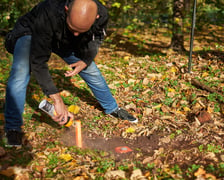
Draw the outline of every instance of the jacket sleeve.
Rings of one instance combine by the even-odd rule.
[[[51,53],[51,47],[53,32],[51,23],[48,12],[45,7],[40,5],[35,11],[37,11],[33,14],[37,17],[32,30],[32,36],[30,54],[31,70],[42,89],[45,94],[47,95],[54,94],[58,92],[58,90],[54,84],[51,76],[49,72],[48,64],[47,63],[50,57]]]

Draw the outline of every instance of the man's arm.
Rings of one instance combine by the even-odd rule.
[[[58,93],[58,90],[54,84],[51,76],[49,72],[48,65],[47,63],[50,57],[52,48],[51,46],[53,34],[53,28],[52,30],[51,20],[47,11],[47,5],[42,3],[41,6],[38,6],[34,13],[37,17],[32,28],[32,36],[30,53],[31,69],[31,70],[42,89],[45,94],[48,95]]]
[[[72,114],[68,112],[67,108],[64,103],[60,95],[58,90],[54,84],[51,76],[49,72],[48,64],[47,63],[51,54],[51,46],[53,34],[52,26],[50,17],[47,10],[46,6],[42,6],[44,7],[39,7],[36,11],[38,19],[34,24],[32,31],[32,35],[30,55],[31,66],[31,70],[42,89],[44,93],[50,97],[53,100],[55,109],[57,115],[53,116],[54,121],[59,122],[59,124],[63,124],[68,121],[67,120],[68,117],[73,118]]]
[[[75,63],[71,64],[70,65],[71,69],[72,67],[73,69],[74,70],[66,71],[65,75],[66,77],[73,76],[77,74],[81,71],[87,67],[88,64],[89,66],[94,59],[98,52],[99,47],[101,43],[99,40],[94,40],[96,41],[91,41],[86,45],[90,45],[90,47],[88,48],[82,48],[82,53],[85,55],[81,56],[81,60]]]

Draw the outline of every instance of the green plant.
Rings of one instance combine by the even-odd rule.
[[[180,165],[175,164],[174,167],[171,168],[171,171],[173,171],[173,173],[178,174],[182,174],[182,171],[180,167],[178,166]]]
[[[205,168],[208,172],[214,173],[216,171],[216,167],[214,165],[210,164]]]
[[[214,108],[214,112],[220,112],[220,105],[217,103],[215,103]]]
[[[138,92],[142,90],[143,90],[144,87],[143,86],[142,82],[138,83],[137,83],[133,86],[133,90]]]
[[[170,139],[174,139],[176,135],[175,133],[171,133],[170,135]]]
[[[105,160],[101,160],[99,163],[97,170],[97,172],[103,173],[106,172],[107,169],[115,166],[115,165],[114,161]]]
[[[203,152],[204,148],[204,145],[202,143],[200,146],[199,144],[199,148],[198,146],[200,152]]]
[[[215,146],[217,145],[211,144],[207,144],[207,152],[219,153],[224,151],[222,147],[219,145]]]
[[[192,164],[191,166],[187,168],[187,170],[186,174],[188,177],[192,177],[194,172],[199,169],[197,168],[200,168],[200,165]]]
[[[55,154],[49,154],[48,157],[48,165],[51,169],[52,168],[56,167],[59,161],[58,156]]]
[[[155,164],[153,163],[147,163],[146,168],[147,169],[153,169],[155,166]]]
[[[202,143],[198,148],[200,152],[207,152],[220,153],[224,151],[222,147],[220,145],[208,144],[207,143],[206,148]]]
[[[122,165],[118,166],[118,169],[121,170],[125,171],[129,169],[129,166],[127,165]]]
[[[164,101],[164,104],[168,106],[170,106],[173,102],[173,98],[167,97],[166,97]]]

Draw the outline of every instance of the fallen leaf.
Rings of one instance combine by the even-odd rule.
[[[208,114],[209,113],[213,113],[214,111],[212,110],[214,109],[208,106],[207,109]]]
[[[188,107],[185,107],[183,108],[185,112],[191,111],[192,110]]]
[[[131,109],[135,110],[136,109],[136,105],[133,103],[127,105],[124,107],[128,110]]]
[[[72,161],[65,165],[67,166],[67,165],[71,167],[73,167],[77,165],[76,160],[74,158]]]
[[[22,172],[24,173],[17,174],[15,175],[14,180],[30,180],[29,175],[29,173],[27,172]]]
[[[158,104],[158,105],[152,107],[152,109],[157,109],[162,107],[162,104]]]
[[[211,180],[216,180],[217,178],[213,175],[209,173],[205,175],[205,178]]]
[[[200,111],[199,113],[198,111],[197,118],[200,122],[200,123],[204,123],[210,121],[212,119],[210,114],[206,111]]]
[[[135,128],[131,127],[130,126],[127,130],[126,128],[126,133],[134,133],[135,132]]]
[[[175,92],[175,89],[171,88],[168,88],[168,91],[171,92]]]
[[[204,169],[200,168],[194,173],[194,177],[195,175],[196,177],[200,175],[204,175],[206,172]]]
[[[40,96],[36,94],[34,94],[33,93],[32,98],[39,102],[40,100]]]
[[[104,176],[107,180],[116,179],[125,179],[126,178],[125,173],[125,171],[119,170],[113,170],[115,171],[110,171],[106,172],[105,176]]]
[[[185,112],[178,110],[174,113],[179,114],[185,114]]]
[[[135,180],[143,178],[143,175],[141,170],[139,169],[135,169],[132,173],[130,177],[130,180]]]
[[[204,72],[202,75],[202,77],[207,77],[209,75],[208,72]]]
[[[41,167],[40,165],[38,166],[39,165],[35,166],[35,170],[37,170],[39,172],[43,171],[43,170],[45,166],[42,165]]]
[[[143,164],[147,164],[152,162],[154,160],[153,157],[149,157],[145,158],[142,162]]]
[[[169,110],[167,106],[163,105],[162,104],[161,109],[163,112],[169,112]]]
[[[148,85],[149,81],[149,79],[148,78],[144,78],[142,83],[144,84],[142,85]]]
[[[161,79],[163,75],[159,73],[160,74],[153,73],[152,74],[148,74],[148,78],[149,76],[150,80],[153,79]]]
[[[150,108],[145,108],[144,114],[147,116],[148,115],[152,114],[153,110]]]
[[[14,175],[14,170],[11,168],[9,168],[5,170],[1,170],[0,173],[1,174],[6,176],[9,177],[13,175]]]
[[[7,169],[3,170],[0,171],[0,174],[4,175],[8,177],[12,176],[13,175],[18,175],[26,172],[27,170],[28,169],[24,169],[20,167],[14,166],[12,167],[8,167]]]
[[[177,70],[177,68],[173,66],[172,66],[170,70],[170,72],[171,72],[175,73]]]
[[[45,150],[48,150],[46,151],[53,152],[58,152],[59,150],[59,148],[49,148]]]
[[[74,180],[85,180],[85,177],[83,176],[78,176],[73,179]]]
[[[3,147],[0,146],[0,157],[4,156],[6,153]]]
[[[71,94],[69,91],[65,90],[64,90],[60,92],[60,95],[66,97],[70,96]]]
[[[144,175],[145,177],[149,177],[151,174],[149,171],[147,173],[146,171]],[[149,179],[150,178],[148,178],[148,179]]]
[[[73,159],[71,155],[69,154],[62,154],[58,156],[60,157],[58,158],[60,158],[66,161],[67,162]]]
[[[166,136],[168,137],[161,138],[160,141],[164,143],[169,143],[171,141],[170,136]]]
[[[79,110],[80,112],[80,107],[76,105],[71,105],[68,107],[68,111],[74,114],[78,114]]]
[[[135,83],[137,81],[133,79],[129,79],[128,82],[128,84]]]
[[[220,158],[223,162],[224,160],[224,155],[220,155]]]
[[[129,60],[130,58],[130,56],[126,56],[125,55],[124,60]]]
[[[4,118],[4,114],[2,113],[0,113],[0,120],[2,120],[3,122]]]

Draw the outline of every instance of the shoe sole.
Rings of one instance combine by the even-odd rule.
[[[128,121],[131,123],[138,123],[138,119],[137,119],[133,121],[127,120]],[[114,118],[121,119],[117,117],[112,116],[114,115],[108,114],[109,116]],[[124,120],[126,119],[122,119],[120,120]]]
[[[14,147],[21,148],[23,146],[21,145],[12,145],[6,144],[5,147],[9,147],[10,148]]]
[[[22,144],[10,144],[7,139],[6,134],[5,132],[5,137],[3,139],[5,143],[5,145],[4,146],[8,148],[14,148],[12,147],[21,148],[22,146]]]
[[[134,123],[138,123],[138,119],[137,119],[133,121],[129,121],[129,122]]]

